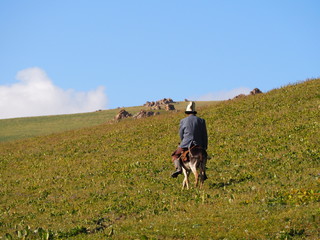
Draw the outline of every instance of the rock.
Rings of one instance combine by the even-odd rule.
[[[117,121],[121,121],[119,120],[124,119],[132,116],[132,114],[131,114],[124,109],[120,110],[120,112],[116,115],[115,120]]]
[[[175,103],[174,102],[171,98],[166,99],[168,98],[164,98],[155,102],[154,101],[150,102],[148,101],[143,105],[150,108],[154,110],[158,110],[162,108],[160,107],[167,104]]]
[[[174,105],[172,104],[166,104],[165,106],[165,110],[168,111],[174,111],[175,109]]]
[[[241,98],[245,97],[247,95],[243,94],[240,94],[235,97],[234,98],[234,99]]]
[[[160,114],[158,113],[157,113],[150,111],[141,110],[141,111],[134,115],[133,117],[134,119],[138,119],[152,116]]]
[[[255,95],[263,93],[260,89],[256,88],[252,90],[249,95]],[[240,94],[235,97],[232,99],[237,99],[246,97],[248,95],[242,94]]]
[[[154,105],[154,106],[150,108],[153,110],[161,110],[161,106],[159,105]]]
[[[250,92],[250,95],[254,95],[262,93],[262,91],[260,89],[256,88],[254,89]]]

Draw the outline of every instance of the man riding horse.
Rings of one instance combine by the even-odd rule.
[[[181,154],[185,151],[194,147],[201,147],[204,151],[205,155],[208,144],[208,138],[206,124],[205,120],[196,116],[197,112],[195,110],[195,102],[190,102],[187,107],[185,112],[188,116],[184,118],[180,121],[179,133],[181,142],[176,151],[172,155],[172,159],[174,163],[176,170],[171,176],[171,177],[175,178],[182,173],[182,168],[180,160]]]

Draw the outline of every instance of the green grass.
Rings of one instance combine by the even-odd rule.
[[[3,142],[28,138],[38,136],[40,136],[77,129],[99,125],[113,120],[120,110],[121,109],[112,109],[110,110],[106,110],[94,112],[78,114],[71,114],[51,116],[31,117],[18,118],[10,119],[4,119],[0,120],[0,142]],[[131,107],[125,108],[128,112],[134,115],[141,110],[149,110],[149,108],[142,106],[138,106],[136,107]],[[185,110],[186,104],[182,102],[178,102],[174,104],[176,109],[179,111]],[[218,102],[210,101],[203,101],[201,102],[196,102],[199,107],[203,106],[216,104]],[[162,114],[166,114],[165,110],[158,110]]]
[[[181,192],[182,176],[171,180],[170,175],[173,170],[170,155],[179,141],[178,132],[179,120],[184,117],[183,112],[170,113],[139,120],[128,119],[117,123],[104,123],[89,127],[16,141],[1,142],[0,147],[0,236],[18,238],[18,233],[40,238],[39,228],[53,239],[237,239],[320,239],[320,152],[319,147],[320,125],[320,78],[273,90],[264,94],[224,102],[198,108],[198,115],[206,119],[209,136],[209,153],[212,158],[208,162],[208,178],[202,190],[193,188]]]

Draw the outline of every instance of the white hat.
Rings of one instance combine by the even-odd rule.
[[[195,102],[190,102],[186,108],[186,109],[185,113],[188,114],[197,114],[197,112],[195,110]]]

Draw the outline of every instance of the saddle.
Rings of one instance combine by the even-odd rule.
[[[189,152],[192,155],[199,154],[200,152],[204,154],[206,156],[207,154],[205,149],[200,146],[195,145],[186,150],[183,150],[180,157],[181,160],[184,161],[184,162],[189,160]]]

